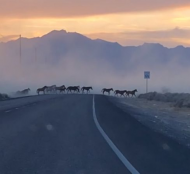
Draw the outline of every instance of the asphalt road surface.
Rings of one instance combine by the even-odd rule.
[[[0,101],[0,174],[128,174],[132,173],[151,174],[190,174],[190,149],[177,143],[173,140],[146,127],[133,118],[129,112],[123,111],[116,106],[105,96],[99,95],[95,95],[93,100],[93,95],[70,94],[66,95],[40,96],[20,100],[8,101],[6,104]]]

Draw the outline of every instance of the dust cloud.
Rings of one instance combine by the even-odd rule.
[[[39,58],[37,60],[33,59],[30,61],[25,61],[26,57],[22,56],[22,61],[20,62],[19,54],[15,51],[15,56],[4,55],[7,50],[0,53],[0,93],[6,93],[10,94],[22,89],[31,88],[31,94],[36,94],[36,89],[45,86],[54,85],[61,86],[59,85],[71,86],[69,85],[90,86],[94,87],[93,93],[100,93],[102,88],[124,89],[129,90],[137,89],[139,93],[145,93],[145,86],[144,71],[151,71],[151,78],[148,82],[149,87],[148,90],[151,91],[163,92],[163,88],[173,92],[189,92],[190,88],[189,78],[190,70],[188,66],[180,65],[175,59],[165,63],[164,62],[159,64],[152,62],[149,64],[148,62],[140,63],[134,57],[133,61],[127,62],[127,61],[122,63],[122,69],[115,68],[113,62],[100,58],[80,57],[74,54],[61,57],[56,63],[52,63]],[[56,56],[51,58],[56,60]]]

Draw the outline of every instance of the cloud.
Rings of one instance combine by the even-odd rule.
[[[189,0],[174,0],[170,1],[162,0],[132,0],[134,1],[128,0],[72,0],[53,0],[55,1],[49,0],[20,0],[15,3],[15,0],[0,0],[0,4],[2,4],[2,7],[0,11],[0,17],[11,18],[38,18],[51,17],[55,18],[60,17],[86,16],[104,14],[119,13],[138,12],[147,11],[151,11],[181,7],[186,7],[190,5]]]
[[[190,46],[190,40],[189,42],[190,34],[190,30],[186,29],[181,29],[177,27],[175,29],[169,30],[141,31],[130,32],[110,33],[96,33],[88,34],[87,36],[94,39],[99,38],[114,42],[116,41],[122,45],[129,46],[133,45],[138,46],[136,45],[141,45],[145,42],[158,43],[164,44],[162,45],[169,47],[174,47],[178,45]]]

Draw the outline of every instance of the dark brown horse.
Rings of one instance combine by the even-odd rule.
[[[129,95],[133,96],[131,97],[136,96],[135,93],[138,92],[136,88],[135,90],[131,91],[127,91],[126,95],[127,93],[127,96],[131,96]]]
[[[73,92],[78,92],[79,94],[80,90],[80,86],[70,86],[66,88],[68,94],[68,92],[70,92],[75,91]]]
[[[91,87],[83,87],[81,88],[82,94],[86,89],[87,93],[89,93],[91,92],[89,91],[94,89]]]
[[[62,88],[61,90],[60,88],[60,93],[62,93],[66,91],[66,88]]]
[[[61,94],[64,90],[64,93],[66,88],[65,85],[63,85],[59,87],[55,87],[56,94],[58,90],[59,91],[60,91]]]
[[[40,92],[43,92],[45,95],[45,91],[47,88],[47,86],[45,86],[41,88],[38,88],[36,92],[37,92],[38,96]]]
[[[110,96],[110,92],[113,91],[113,88],[108,88],[110,89],[103,88],[102,91],[103,95],[106,91]]]
[[[125,94],[127,94],[127,91],[125,90],[115,90],[114,93],[117,97],[119,93],[120,95],[121,96],[125,97]]]

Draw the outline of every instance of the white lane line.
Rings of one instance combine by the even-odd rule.
[[[7,110],[7,111],[4,112],[6,113],[11,112],[11,110]]]
[[[97,119],[96,113],[95,110],[95,105],[94,94],[93,97],[93,107],[92,105],[93,113],[93,118],[96,125],[96,126],[104,138],[111,148],[122,162],[129,171],[133,174],[140,174],[132,165],[125,157],[115,145],[107,135],[101,127]]]

